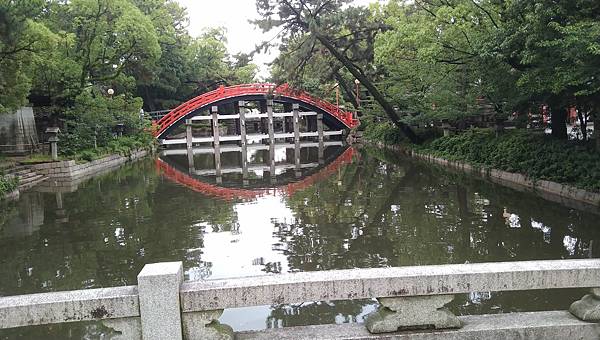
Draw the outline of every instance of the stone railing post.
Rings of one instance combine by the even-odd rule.
[[[142,333],[143,340],[160,340],[165,339],[178,340],[182,340],[182,329],[180,299],[180,287],[183,280],[183,271],[182,262],[165,262],[167,263],[146,264],[138,276],[138,287]]]

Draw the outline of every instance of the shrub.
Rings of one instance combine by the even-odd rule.
[[[108,146],[114,140],[117,133],[116,128],[117,124],[123,124],[123,136],[133,136],[144,134],[148,126],[148,122],[140,120],[139,113],[142,103],[140,98],[129,98],[123,95],[110,98],[100,95],[96,95],[92,92],[85,92],[76,98],[75,103],[65,114],[66,122],[63,131],[60,136],[59,151],[62,155],[71,156],[83,150],[94,149],[94,138],[99,148]],[[88,151],[85,156],[90,156]]]
[[[541,179],[571,184],[587,190],[600,191],[600,153],[596,152],[591,143],[586,144],[570,141],[561,141],[544,134],[538,134],[520,130],[504,133],[497,137],[493,131],[485,129],[473,129],[461,134],[440,138],[421,146],[414,146],[418,150],[448,159],[465,161],[476,165],[525,174],[533,179]]]
[[[18,185],[18,179],[15,177],[10,177],[0,174],[0,199],[1,199],[7,194],[17,189]]]

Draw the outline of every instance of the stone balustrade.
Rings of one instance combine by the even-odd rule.
[[[600,259],[487,263],[341,270],[284,274],[241,278],[184,282],[181,262],[147,264],[138,276],[138,286],[134,286],[38,294],[0,298],[0,329],[37,325],[94,320],[101,320],[108,326],[120,332],[122,339],[245,339],[313,339],[317,338],[338,339],[473,339],[540,338],[549,339],[578,338],[583,339],[600,337],[600,271]],[[382,307],[368,316],[364,325],[329,325],[296,327],[262,331],[234,333],[231,327],[219,323],[218,319],[225,308],[321,301],[349,300],[377,298]],[[457,317],[444,307],[457,294],[484,291],[515,291],[559,288],[592,288],[590,293],[572,304],[569,311],[558,311],[467,316]]]

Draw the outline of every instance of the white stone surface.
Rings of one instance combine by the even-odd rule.
[[[179,292],[181,284],[183,280],[183,271],[182,262],[164,262],[166,263],[146,264],[138,276],[138,287],[139,295],[140,313],[142,320],[142,332],[144,340],[161,340],[165,339],[176,340],[182,339],[181,311],[180,307]]]
[[[34,325],[70,322],[139,316],[139,306],[136,286],[121,287],[83,290],[2,297],[0,299],[0,329]]]
[[[354,340],[365,339],[432,340],[497,340],[520,339],[569,340],[600,339],[600,324],[583,322],[570,315],[567,311],[553,311],[549,312],[515,313],[458,317],[465,326],[459,329],[446,330],[410,331],[382,334],[370,334],[362,324],[347,324],[281,328],[262,331],[236,333],[236,340],[264,340],[268,339],[289,340],[336,339],[350,339]]]
[[[107,327],[111,328],[119,333],[109,337],[110,340],[142,340],[141,324],[141,320],[138,316],[134,318],[124,318],[104,320],[102,323]]]
[[[183,283],[181,294],[182,310],[187,312],[251,306],[312,301],[326,301],[383,297],[433,295],[447,295],[477,291],[506,291],[561,288],[596,287],[600,276],[600,259],[529,261],[402,267],[308,272],[217,280],[211,280]]]
[[[461,321],[444,306],[455,298],[453,295],[436,295],[434,296],[401,297],[391,298],[382,298],[378,299],[381,305],[379,309],[368,316],[365,322],[366,328],[372,333],[379,333],[394,332],[400,329],[404,330],[411,329],[426,329],[433,328],[437,329],[450,328],[461,328]]]
[[[219,323],[218,319],[222,314],[224,310],[216,310],[214,311],[200,312],[184,313],[182,318],[184,339],[189,340],[203,339],[218,340],[234,340],[234,334],[233,330],[230,326]]]

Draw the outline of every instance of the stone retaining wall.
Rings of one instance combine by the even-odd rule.
[[[37,173],[42,174],[52,179],[55,183],[66,182],[71,182],[82,178],[87,177],[104,170],[116,167],[131,160],[135,160],[146,156],[148,152],[147,150],[140,150],[133,152],[130,156],[114,155],[110,155],[93,161],[80,164],[73,160],[47,163],[37,164],[33,165],[32,167]]]
[[[509,172],[496,169],[488,169],[476,167],[468,163],[460,161],[452,161],[427,154],[422,154],[398,145],[387,145],[380,142],[374,143],[379,147],[393,150],[416,158],[462,171],[467,173],[479,175],[500,184],[508,186],[518,190],[527,189],[546,199],[564,204],[572,207],[574,202],[592,206],[596,208],[600,207],[600,193],[596,193],[588,191],[568,185],[550,181],[542,180],[534,180],[522,174]],[[575,208],[586,208],[579,205]]]

